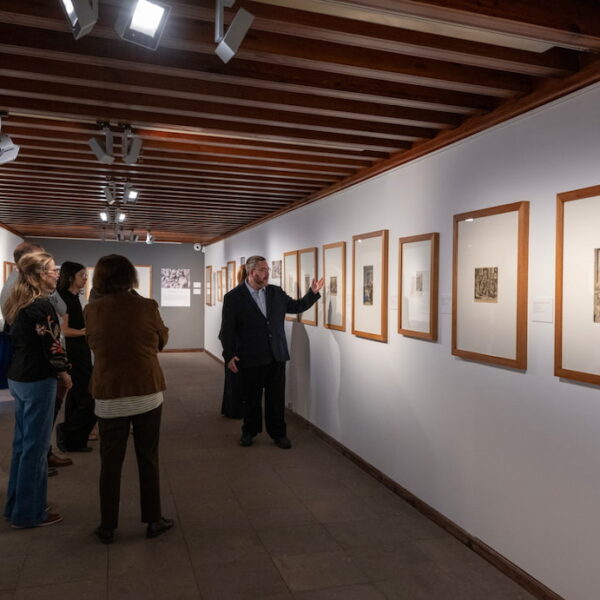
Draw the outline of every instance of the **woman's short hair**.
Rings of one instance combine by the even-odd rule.
[[[61,264],[59,279],[57,285],[57,289],[60,291],[68,290],[76,275],[79,271],[87,269],[84,265],[74,262],[66,261]]]
[[[111,294],[128,291],[138,285],[137,271],[134,266],[126,257],[120,255],[112,254],[100,258],[97,263],[94,269],[93,282],[93,287],[96,292],[101,295]]]

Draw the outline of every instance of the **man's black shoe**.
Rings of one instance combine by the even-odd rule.
[[[283,436],[283,437],[275,439],[274,442],[279,448],[284,449],[291,449],[292,446],[290,441],[287,437]]]
[[[247,447],[252,445],[253,443],[253,438],[251,435],[247,434],[242,434],[239,444],[242,446]]]
[[[167,518],[161,517],[160,521],[148,524],[147,528],[146,537],[150,538],[154,538],[159,536],[170,529],[174,526],[174,520]]]
[[[114,539],[114,530],[110,529],[102,528],[104,527],[100,526],[94,530],[94,533],[101,543],[105,544],[109,544],[113,543]]]

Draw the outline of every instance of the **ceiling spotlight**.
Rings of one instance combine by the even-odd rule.
[[[122,39],[142,46],[155,51],[158,46],[171,9],[169,5],[153,0],[128,0],[123,6],[115,24],[115,30]]]
[[[135,164],[139,158],[142,146],[142,141],[140,137],[133,135],[130,127],[125,127],[122,138],[122,153],[124,162],[129,165]]]
[[[105,135],[105,143],[104,147],[98,142],[96,138],[92,138],[87,142],[99,161],[105,164],[111,164],[114,162],[113,149],[113,136],[112,132],[107,124],[103,124],[102,129]]]
[[[102,189],[107,203],[110,205],[114,204],[116,199],[115,196],[115,188],[114,183],[111,184],[103,187]]]
[[[138,242],[139,238],[139,235],[132,229],[129,235],[129,241],[132,242]]]
[[[116,234],[116,237],[117,241],[125,241],[125,234],[120,230],[118,230]]]
[[[147,244],[151,244],[155,241],[155,237],[148,230],[145,242]]]
[[[214,52],[225,64],[236,54],[254,19],[252,14],[242,8],[235,15],[226,32],[224,32],[224,6],[232,7],[236,0],[216,0],[215,41],[218,44]]]
[[[117,210],[116,217],[117,222],[119,223],[123,223],[126,219],[126,213],[120,210]]]
[[[4,164],[14,160],[17,158],[20,148],[21,147],[13,143],[11,138],[6,134],[0,134],[0,164]],[[1,128],[1,120],[2,116],[0,113],[0,130]]]
[[[98,0],[61,0],[60,4],[68,20],[70,27],[75,39],[79,39],[87,34],[91,31],[98,19]]]
[[[102,222],[107,223],[108,221],[108,213],[105,211],[101,211],[99,214],[100,218]]]
[[[131,183],[125,183],[124,194],[124,199],[125,203],[132,204],[136,203],[139,196],[139,191],[133,187]]]

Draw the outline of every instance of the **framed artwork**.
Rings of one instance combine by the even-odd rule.
[[[283,283],[282,287],[286,294],[295,299],[299,298],[298,283],[298,251],[285,252],[283,259]],[[286,316],[286,320],[297,321],[297,315]]]
[[[438,310],[439,237],[439,232],[399,238],[399,252],[398,333],[408,336],[429,340],[437,340]]]
[[[10,275],[15,269],[16,271],[16,264],[12,262],[6,261],[4,261],[3,270],[3,282],[5,283]]]
[[[598,219],[600,215],[600,185],[557,194],[556,288],[555,317],[555,375],[561,377],[592,384],[600,385],[600,234],[598,230]]]
[[[84,294],[86,302],[89,301],[90,292],[93,286],[93,279],[94,271],[95,267],[86,267],[87,275],[87,279],[86,284],[84,290]]]
[[[274,260],[273,262],[272,260],[271,275],[271,279],[280,280],[281,280],[282,272],[282,261],[280,260]]]
[[[303,297],[310,290],[313,279],[317,279],[317,248],[307,248],[298,251],[298,271],[299,293],[299,297]],[[299,319],[302,323],[316,326],[318,321],[317,301],[311,308],[299,315]]]
[[[135,289],[140,295],[146,298],[152,298],[152,290],[151,286],[152,280],[152,265],[135,265],[138,277],[138,285]]]
[[[357,336],[379,341],[387,342],[388,336],[387,309],[388,295],[388,247],[389,233],[387,229],[353,236],[352,307],[352,333]]]
[[[323,289],[324,323],[324,327],[335,330],[342,331],[346,331],[346,285],[345,281],[346,271],[346,242],[340,242],[323,245],[323,276],[325,281]]]
[[[206,266],[205,269],[205,304],[210,307],[213,303],[213,299],[212,296],[213,292],[212,281],[212,266]]]
[[[224,266],[221,268],[222,288],[223,297],[228,290],[228,283],[227,276],[228,278],[227,266]]]
[[[231,291],[237,285],[236,280],[236,276],[237,272],[235,259],[234,261],[228,261],[226,266],[227,272],[226,291]]]
[[[223,299],[223,286],[222,269],[217,271],[216,275],[217,281],[217,301],[222,303]]]
[[[452,354],[466,358],[525,370],[527,366],[527,310],[529,202],[518,202],[481,210],[455,215],[454,221],[452,340]]]

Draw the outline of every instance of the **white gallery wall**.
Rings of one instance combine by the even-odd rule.
[[[0,264],[2,267],[2,271],[0,271],[1,276],[3,277],[4,269],[4,262],[14,262],[13,251],[16,246],[24,240],[20,237],[14,234],[10,231],[1,226],[0,227]],[[2,315],[0,313],[0,331],[4,324]]]
[[[204,264],[220,268],[229,261],[259,253],[271,260],[283,259],[283,252],[315,246],[319,248],[319,273],[324,243],[347,241],[347,320],[345,333],[325,329],[319,305],[319,327],[286,323],[292,359],[288,369],[288,402],[293,409],[483,542],[569,600],[590,600],[598,596],[600,573],[597,565],[600,531],[600,388],[561,380],[553,375],[554,324],[533,322],[531,306],[535,298],[554,298],[556,193],[600,184],[600,86],[594,86],[475,137],[208,247]],[[452,224],[454,214],[519,201],[530,201],[528,368],[525,372],[460,359],[451,355]],[[429,342],[398,335],[398,237],[440,231],[440,306],[438,342]],[[351,298],[352,236],[386,228],[390,231],[389,292],[389,343],[379,343],[351,335]],[[218,336],[222,302],[205,309],[205,349],[221,356]]]

